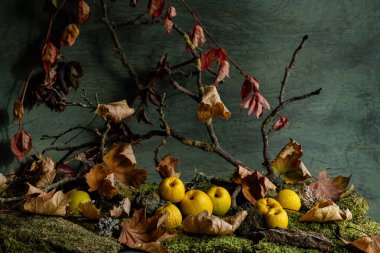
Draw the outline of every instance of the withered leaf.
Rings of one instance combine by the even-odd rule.
[[[301,145],[293,139],[290,139],[290,141],[279,153],[274,161],[272,161],[272,165],[274,172],[280,174],[284,179],[286,183],[290,184],[294,184],[307,179],[311,177],[311,175],[304,164],[300,159],[303,154]]]
[[[161,178],[172,177],[172,176],[180,178],[180,173],[176,173],[175,171],[175,167],[178,165],[179,161],[179,160],[173,157],[172,157],[168,154],[166,154],[159,162],[159,163],[156,167],[156,171],[160,174]]]
[[[351,212],[347,209],[345,210],[341,210],[338,205],[337,205],[330,199],[328,200],[322,200],[319,202],[310,210],[299,219],[302,222],[307,221],[324,223],[322,222],[339,221],[351,220],[352,216]]]
[[[79,203],[78,208],[80,215],[87,218],[92,219],[98,219],[103,216],[102,215],[100,209],[96,208],[96,207],[92,201],[89,201],[85,203]]]
[[[217,60],[219,66],[223,61],[225,61],[227,58],[226,50],[223,48],[212,48],[204,53],[201,57],[200,62],[201,60],[201,71],[205,71],[210,68],[213,63]]]
[[[216,88],[213,84],[212,86],[205,88],[205,92],[203,97],[198,107],[197,111],[198,119],[203,122],[209,122],[214,116],[218,116],[225,120],[229,120],[231,117],[231,113],[224,104],[221,100]]]
[[[90,8],[88,4],[83,0],[79,0],[78,4],[77,15],[77,19],[78,23],[85,23],[89,21],[90,19]]]
[[[239,165],[236,170],[234,174],[234,183],[241,184],[242,188],[242,192],[246,199],[255,205],[258,200],[264,197],[269,190],[275,190],[276,186],[267,178],[256,171],[250,171],[243,167]]]
[[[30,133],[25,131],[21,128],[13,137],[11,140],[11,150],[18,160],[22,160],[29,152],[31,150],[32,144],[32,139]]]
[[[42,60],[46,74],[48,72],[59,56],[59,49],[51,42],[47,42],[44,46],[42,52]]]
[[[53,183],[56,174],[55,163],[50,156],[46,155],[44,158],[40,157],[40,158],[36,163],[36,169],[39,173],[39,179],[36,184],[38,188],[46,186],[52,183]]]
[[[131,208],[131,201],[127,198],[126,198],[121,201],[119,206],[114,206],[113,209],[110,210],[110,216],[113,217],[119,217],[124,213],[128,215],[126,216],[129,216]]]
[[[134,112],[134,109],[129,107],[126,100],[121,100],[123,101],[120,101],[108,104],[98,104],[95,113],[101,117],[105,120],[109,120],[116,123],[120,123],[126,119],[132,116]]]
[[[205,44],[206,40],[202,26],[201,26],[197,23],[196,23],[193,28],[193,30],[191,36],[190,36],[192,44],[193,44],[195,48],[196,48]]]
[[[33,196],[37,197],[37,196],[41,195],[45,195],[44,197],[46,198],[44,199],[49,198],[49,197],[45,196],[49,194],[46,193],[46,192],[41,189],[34,186],[28,183],[27,182],[28,190],[26,194],[26,198],[29,199]],[[54,194],[54,191],[49,192],[50,196],[51,195],[50,197]]]
[[[8,181],[6,177],[1,173],[0,174],[0,193],[1,193],[7,189],[8,187]]]
[[[77,24],[70,24],[66,26],[63,32],[61,39],[61,44],[63,45],[67,45],[71,47],[74,44],[76,40],[79,35],[79,28],[75,25]]]
[[[169,5],[166,13],[164,19],[164,26],[167,33],[168,34],[170,34],[173,28],[174,22],[173,24],[173,19],[176,15],[176,10],[173,6]]]
[[[131,220],[124,220],[121,225],[122,229],[119,239],[119,242],[126,245],[131,248],[137,249],[149,252],[163,252],[164,250],[160,245],[163,240],[173,237],[178,236],[175,232],[167,230],[161,226],[165,220],[169,213],[158,213],[153,216],[147,219],[145,209],[134,210],[134,212]]]
[[[51,192],[44,195],[41,195],[35,198],[32,198],[24,203],[23,207],[23,211],[46,215],[63,216],[67,215],[66,214],[66,208],[70,200],[69,196],[65,194],[61,191],[57,191],[51,197]],[[46,195],[50,197],[46,197]]]
[[[283,116],[280,116],[278,120],[274,123],[271,129],[275,131],[279,131],[280,130],[286,126],[288,122],[288,118]]]
[[[20,123],[22,121],[24,114],[24,109],[23,105],[19,99],[17,99],[14,104],[13,109],[13,120],[16,121],[16,120]]]
[[[368,236],[362,237],[358,239],[353,242],[351,242],[351,246],[352,245],[358,249],[367,253],[376,253],[380,252],[380,235],[376,235],[374,236]]]
[[[229,77],[229,72],[230,66],[227,60],[223,61],[219,69],[219,71],[214,85],[217,86],[223,81],[225,77]]]
[[[327,177],[327,173],[325,169],[319,173],[318,179],[312,182],[309,186],[311,188],[316,190],[322,198],[336,200],[340,198],[341,194],[345,192],[346,188],[349,183],[351,176],[347,177],[339,176],[332,178]]]
[[[102,187],[103,182],[108,175],[112,173],[112,171],[109,167],[105,166],[102,164],[98,164],[93,167],[90,170],[86,175],[86,181],[90,188],[89,187],[89,191],[95,191]]]
[[[142,122],[141,121],[145,123],[146,124],[152,125],[153,127],[153,123],[151,122],[145,109],[141,109],[136,113],[136,117],[138,121],[138,122]]]
[[[165,0],[149,0],[148,5],[148,12],[150,16],[157,17],[161,16],[161,14],[164,8],[165,2]]]
[[[187,216],[183,222],[183,227],[186,232],[199,234],[218,235],[229,235],[233,234],[235,230],[239,227],[247,215],[247,211],[243,210],[244,211],[240,211],[233,216],[222,218],[209,214],[206,210],[197,215],[191,215]]]

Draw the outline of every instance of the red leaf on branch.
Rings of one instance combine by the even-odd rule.
[[[286,126],[288,122],[288,118],[286,117],[280,116],[280,118],[273,124],[272,129],[275,131],[281,130],[282,128]]]
[[[222,65],[220,64],[227,59],[227,57],[226,50],[223,48],[212,48],[204,53],[201,57],[200,59],[201,63],[201,71],[204,71],[210,68],[210,67],[214,62],[217,58],[218,62],[218,65]]]
[[[148,11],[150,16],[157,17],[161,16],[165,3],[165,0],[149,0],[148,7]]]
[[[79,0],[77,12],[77,22],[80,23],[85,23],[89,21],[90,19],[90,8],[88,4],[83,0]]]
[[[70,24],[66,26],[63,32],[61,39],[61,44],[63,45],[67,45],[71,47],[75,42],[79,34],[79,30],[77,26],[74,24]]]
[[[230,66],[228,62],[229,61],[223,61],[219,69],[218,75],[214,84],[216,86],[218,86],[219,85],[221,81],[223,81],[225,77],[229,77],[229,72]]]
[[[248,97],[252,90],[253,89],[258,91],[259,89],[259,83],[257,79],[251,76],[248,76],[246,77],[241,89],[241,97],[243,101]]]
[[[49,42],[47,42],[44,46],[42,52],[42,59],[45,71],[47,73],[58,57],[59,55],[59,49],[56,47],[55,47],[53,43]]]
[[[249,98],[247,98],[242,102],[241,107],[243,109],[248,109],[248,115],[252,115],[252,114],[256,116],[256,118],[260,118],[262,116],[264,108],[265,109],[270,109],[270,106],[266,99],[258,92],[255,92],[253,96]]]
[[[170,34],[172,29],[173,29],[173,19],[176,15],[176,9],[174,7],[170,6],[168,6],[168,8],[164,18],[164,26],[167,33],[168,34]]]
[[[22,160],[29,152],[31,150],[32,144],[32,139],[30,133],[27,132],[21,129],[14,135],[11,141],[11,149],[12,153],[16,156],[18,160]]]
[[[196,49],[199,45],[204,45],[206,41],[206,40],[203,29],[199,24],[195,24],[195,25],[192,32],[191,36],[190,36],[192,43]]]

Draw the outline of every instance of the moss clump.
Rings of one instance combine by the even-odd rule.
[[[355,240],[361,237],[371,235],[369,236],[380,234],[380,224],[370,219],[362,219],[361,221],[356,224],[353,222],[348,221],[340,222],[339,223],[338,222],[340,235],[345,238],[347,238],[351,240]]]
[[[87,252],[118,252],[122,247],[116,240],[108,237],[102,237],[95,234],[78,225],[64,219],[63,218],[29,215],[18,213],[0,214],[0,243],[2,252],[12,253],[29,252]]]
[[[281,245],[269,242],[261,242],[255,245],[254,246],[254,252],[259,253],[268,253],[266,252],[275,253],[317,253],[321,251],[310,249],[306,249]]]
[[[348,208],[351,212],[353,216],[354,219],[358,219],[364,217],[367,213],[369,209],[369,205],[367,200],[362,197],[355,192],[346,197],[341,199],[335,203],[342,209],[346,209]]]
[[[180,236],[163,241],[163,246],[168,249],[169,252],[182,253],[192,252],[201,253],[226,252],[232,253],[247,252],[254,252],[253,246],[253,242],[250,240],[233,236],[227,236],[205,237],[196,237],[192,236],[180,235]]]
[[[159,193],[158,192],[158,184],[156,183],[150,183],[146,182],[142,184],[138,187],[140,188],[137,188],[137,192],[142,193],[144,193],[148,191],[153,192]]]

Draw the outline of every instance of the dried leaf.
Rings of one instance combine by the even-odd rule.
[[[20,124],[23,119],[24,113],[24,109],[23,105],[19,99],[17,99],[14,104],[13,109],[13,120],[15,121],[17,120]]]
[[[180,178],[180,173],[176,173],[175,171],[175,167],[178,165],[179,161],[179,160],[173,157],[172,157],[168,154],[161,159],[159,163],[156,167],[156,171],[160,174],[161,178],[172,177],[172,176]]]
[[[204,95],[201,102],[200,103],[197,110],[198,119],[203,122],[208,122],[215,116],[219,116],[223,119],[226,120],[230,119],[231,115],[231,113],[225,106],[223,102],[222,102],[215,86],[211,85],[213,86],[206,87]]]
[[[307,221],[324,223],[322,222],[339,221],[351,220],[352,216],[351,212],[347,209],[345,210],[341,210],[338,205],[337,205],[330,199],[328,200],[322,200],[319,202],[310,210],[299,219],[302,222]]]
[[[247,215],[247,211],[243,210],[244,211],[240,211],[233,216],[222,218],[210,214],[206,211],[204,211],[199,214],[194,216],[190,215],[186,217],[182,224],[185,231],[191,233],[213,235],[229,235],[233,234],[235,230],[239,227]]]
[[[243,194],[248,201],[255,205],[258,200],[264,197],[269,190],[275,190],[276,186],[267,178],[256,171],[250,171],[245,168],[239,165],[234,174],[234,182],[241,185]]]
[[[11,150],[18,160],[22,160],[29,152],[31,150],[32,144],[32,139],[30,133],[25,131],[21,128],[13,137],[11,140]]]
[[[114,180],[114,174],[110,174],[102,181],[101,185],[98,190],[98,193],[101,198],[110,198],[114,197],[117,193],[117,189],[115,187]],[[113,179],[110,179],[110,177],[113,178]]]
[[[77,19],[78,23],[85,23],[89,21],[90,19],[90,8],[88,4],[83,0],[79,0],[77,12]]]
[[[34,186],[28,183],[27,182],[28,190],[26,194],[26,198],[29,199],[33,196],[36,197],[40,195],[47,195],[47,193],[41,189]],[[54,193],[54,191],[48,192],[51,194],[51,197]],[[45,197],[46,199],[46,196]]]
[[[219,69],[218,75],[215,82],[215,86],[217,86],[223,81],[225,77],[229,77],[229,70],[230,66],[228,62],[229,61],[223,61]]]
[[[213,63],[214,63],[217,58],[218,62],[218,65],[222,65],[220,64],[227,59],[227,55],[225,49],[223,48],[212,48],[204,53],[201,57],[200,59],[201,63],[201,70],[202,72],[205,71],[210,68]]]
[[[98,104],[97,108],[95,112],[97,114],[105,120],[109,120],[116,123],[120,123],[127,118],[128,118],[133,115],[134,111],[134,109],[129,107],[126,101],[127,100],[123,100],[121,101],[120,101],[108,104]]]
[[[40,158],[36,163],[36,168],[39,173],[39,179],[36,184],[37,187],[40,188],[48,185],[52,183],[53,183],[56,173],[55,167],[55,163],[50,156],[46,155],[45,158],[40,157]]]
[[[95,191],[101,188],[103,182],[108,175],[112,173],[112,170],[108,167],[102,164],[98,164],[93,167],[90,170],[86,175],[86,181],[90,188],[89,187],[89,191]]]
[[[196,48],[205,44],[206,40],[202,26],[201,26],[197,23],[196,23],[193,29],[191,36],[190,36],[192,44],[193,44],[195,48]]]
[[[153,17],[157,17],[161,16],[161,14],[163,10],[165,4],[165,0],[149,0],[148,5],[148,9],[149,15]]]
[[[51,67],[55,62],[59,55],[59,49],[55,47],[53,43],[51,42],[47,42],[44,46],[42,52],[42,60],[44,67],[46,73],[48,73],[51,68]]]
[[[70,200],[69,196],[65,194],[61,191],[57,191],[59,192],[55,192],[52,196],[49,196],[51,192],[49,193],[45,193],[50,197],[48,198],[47,199],[45,195],[41,195],[36,198],[32,198],[24,203],[23,208],[24,211],[39,214],[48,215],[61,216],[65,216],[66,214],[66,210],[68,203],[69,205]]]
[[[69,165],[62,163],[61,163],[56,166],[56,169],[58,173],[67,175],[73,177],[75,174],[73,170]]]
[[[368,236],[362,237],[358,239],[353,242],[351,242],[351,245],[362,251],[366,252],[367,253],[376,253],[380,252],[380,235],[376,235],[374,236]]]
[[[241,104],[241,108],[244,109],[248,109],[248,115],[254,115],[257,117],[255,118],[260,118],[263,114],[264,109],[266,109],[270,110],[270,106],[266,99],[265,99],[257,90],[251,98],[247,97]]]
[[[351,176],[347,177],[339,176],[332,178],[327,177],[327,173],[325,169],[319,173],[318,179],[311,183],[309,186],[310,187],[318,192],[322,198],[336,200],[340,198],[340,195],[346,191],[346,188],[349,183]]]
[[[241,89],[241,95],[242,101],[246,100],[250,94],[252,90],[258,91],[259,89],[259,84],[258,80],[254,77],[250,76],[247,76],[245,79]]]
[[[126,198],[121,201],[119,206],[114,206],[112,210],[110,210],[110,216],[113,217],[117,218],[121,216],[124,213],[128,215],[129,216],[131,208],[131,201],[127,198]]]
[[[92,201],[89,201],[85,203],[79,203],[78,208],[80,215],[87,218],[92,219],[98,219],[103,216],[102,215],[100,209],[96,208],[96,207]]]
[[[307,179],[311,177],[311,175],[304,164],[300,159],[303,154],[301,145],[293,139],[290,139],[290,141],[279,153],[274,161],[272,161],[272,166],[275,173],[281,174],[287,184],[294,184]]]
[[[149,89],[149,94],[148,92],[150,102],[155,105],[158,106],[160,106],[162,102],[162,99],[158,92],[153,89]],[[165,60],[166,62],[166,57]]]
[[[168,34],[170,34],[173,28],[173,19],[176,15],[176,10],[173,6],[169,5],[166,13],[164,19],[164,26],[167,33]]]
[[[153,126],[153,124],[150,120],[147,114],[145,109],[141,109],[136,113],[136,117],[138,121],[138,122],[143,121],[145,123]]]
[[[135,210],[131,220],[126,220],[121,224],[122,230],[121,234],[119,238],[119,242],[126,245],[131,248],[137,249],[149,252],[163,252],[164,250],[160,244],[163,240],[173,237],[177,236],[177,234],[162,227],[161,226],[164,221],[169,213],[163,213],[165,214],[158,213],[152,217],[148,218],[147,219],[145,209],[141,209],[139,210]]]
[[[277,131],[281,130],[283,128],[287,125],[288,121],[288,118],[286,117],[280,116],[280,118],[273,124],[272,129],[272,130]]]
[[[0,194],[5,191],[8,187],[8,180],[1,172],[0,174]]]
[[[63,45],[67,45],[71,47],[75,42],[77,38],[79,35],[79,28],[74,24],[70,24],[66,26],[63,32],[61,39],[61,44]]]

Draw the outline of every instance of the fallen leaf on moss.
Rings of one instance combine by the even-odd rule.
[[[243,210],[244,211],[240,211],[233,216],[222,218],[209,214],[206,210],[197,215],[190,215],[185,218],[182,223],[183,227],[186,232],[198,234],[217,235],[229,235],[233,234],[235,230],[239,227],[247,215],[247,211]]]
[[[376,253],[380,252],[380,235],[376,235],[374,236],[370,236],[362,237],[350,243],[352,245],[358,249],[367,253]]]
[[[0,174],[0,193],[1,193],[7,189],[8,187],[8,181],[6,177],[1,173]]]
[[[11,140],[11,150],[12,152],[16,157],[19,161],[23,159],[28,154],[31,149],[32,145],[32,139],[30,133],[25,131],[21,128],[13,137]]]
[[[318,179],[309,184],[309,187],[316,190],[320,195],[322,197],[325,199],[330,199],[335,200],[339,199],[342,193],[346,192],[346,188],[349,183],[351,176],[347,177],[339,176],[332,178],[327,177],[327,173],[325,169],[319,173]]]
[[[131,117],[134,113],[134,109],[129,107],[129,106],[126,101],[127,100],[124,100],[120,101],[108,104],[98,104],[95,113],[101,117],[105,120],[109,120],[116,123],[120,123],[127,118]]]
[[[39,174],[39,179],[36,184],[36,187],[40,188],[46,186],[50,184],[54,181],[56,174],[55,163],[50,156],[46,155],[43,159],[41,155],[40,155],[38,160],[35,163],[34,170],[36,170]]]
[[[127,198],[126,198],[121,201],[119,206],[114,206],[113,209],[110,210],[110,216],[113,217],[117,218],[121,216],[122,216],[123,213],[127,214],[127,216],[129,216],[131,208],[131,201]]]
[[[103,216],[102,215],[100,209],[96,208],[96,207],[92,201],[89,201],[85,203],[79,203],[78,208],[80,215],[87,218],[92,219],[98,219]]]
[[[213,84],[212,86],[205,88],[205,92],[201,102],[200,103],[197,110],[198,119],[203,122],[209,122],[213,117],[218,116],[225,120],[229,120],[231,117],[231,113],[224,104],[221,100],[216,88]]]
[[[67,45],[71,47],[75,42],[77,38],[79,35],[79,28],[74,24],[70,24],[66,26],[63,32],[61,39],[61,44],[63,45]]]
[[[161,227],[162,224],[165,220],[169,213],[162,214],[158,213],[152,217],[148,218],[147,219],[145,209],[139,209],[134,212],[131,220],[124,220],[121,225],[122,229],[119,239],[119,242],[126,245],[131,248],[145,251],[150,252],[165,252],[165,249],[160,245],[163,240],[173,237],[177,236],[177,233],[173,232]]]
[[[272,161],[272,165],[274,172],[280,174],[284,179],[286,183],[290,184],[294,184],[307,179],[311,177],[311,175],[304,164],[300,159],[303,154],[301,145],[293,139],[290,139],[290,141],[279,153],[274,161]]]
[[[24,203],[23,207],[23,211],[46,215],[63,216],[67,215],[66,214],[66,210],[67,206],[70,201],[70,197],[62,192],[64,191],[59,191],[54,193],[54,195],[53,191],[43,194],[42,194],[35,198],[32,198]]]
[[[256,171],[251,171],[239,165],[236,170],[233,178],[235,183],[241,185],[243,194],[248,201],[255,205],[258,200],[264,197],[269,190],[275,190],[276,186],[267,178]]]
[[[325,223],[323,222],[340,221],[351,220],[352,216],[351,212],[347,209],[345,210],[341,210],[338,205],[337,205],[331,200],[322,200],[319,202],[310,210],[299,219],[302,222],[307,221]]]
[[[160,174],[161,178],[172,177],[172,176],[180,178],[180,173],[176,173],[175,171],[175,167],[178,165],[179,161],[179,160],[173,157],[172,157],[168,154],[166,154],[159,162],[159,163],[156,167],[156,171]]]

